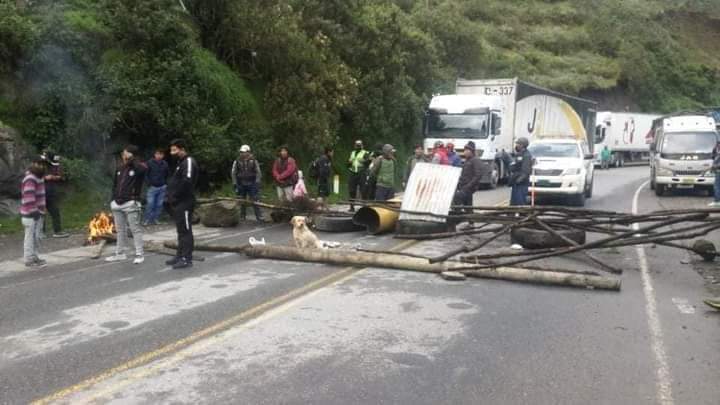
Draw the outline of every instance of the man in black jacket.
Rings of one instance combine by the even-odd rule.
[[[135,157],[138,151],[137,147],[133,145],[127,145],[121,153],[122,164],[116,171],[113,184],[111,208],[117,233],[117,238],[115,254],[106,258],[108,262],[122,261],[126,260],[125,247],[127,243],[127,231],[129,227],[132,232],[135,249],[134,265],[144,263],[143,234],[140,224],[141,207],[140,198],[145,174],[148,166]]]
[[[481,180],[486,172],[489,168],[487,164],[480,160],[476,155],[475,146],[474,142],[470,141],[464,146],[463,154],[465,159],[453,201],[453,205],[460,205],[469,206],[473,205],[473,195],[479,188]]]
[[[532,154],[527,150],[529,143],[527,138],[521,137],[516,140],[515,151],[512,163],[510,166],[510,174],[509,183],[512,187],[510,205],[513,206],[521,206],[527,204],[527,198],[533,162]]]
[[[177,165],[169,180],[167,192],[167,198],[176,226],[178,237],[178,246],[176,256],[165,263],[176,269],[180,269],[192,267],[192,259],[194,240],[192,229],[192,216],[195,205],[195,187],[198,177],[198,167],[194,158],[188,155],[185,141],[181,139],[175,139],[170,144],[171,155],[176,159]]]
[[[318,184],[318,195],[321,205],[330,196],[330,178],[332,175],[332,162],[334,151],[332,147],[325,147],[324,152],[314,163]]]

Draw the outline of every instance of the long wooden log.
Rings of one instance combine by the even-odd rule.
[[[464,266],[460,263],[448,262],[431,264],[427,260],[415,258],[392,255],[361,253],[350,251],[331,249],[301,249],[283,246],[264,245],[245,248],[248,257],[331,264],[345,266],[374,267],[431,273],[440,273],[446,271],[453,271]],[[536,283],[553,285],[612,290],[619,290],[621,286],[621,280],[603,277],[546,271],[537,271],[508,267],[498,267],[490,269],[481,269],[462,272],[470,277],[500,279],[512,281]]]
[[[222,252],[238,253],[240,254],[245,253],[245,250],[250,246],[249,244],[239,245],[230,245],[226,246],[222,245],[211,245],[209,244],[195,243],[193,249],[199,251]],[[166,241],[162,244],[167,248],[172,249],[177,249],[177,242],[171,241]]]
[[[394,235],[394,238],[399,239],[428,240],[445,239],[460,236],[474,235],[488,233],[493,233],[503,229],[502,225],[497,227],[493,227],[478,229],[471,229],[453,232],[432,233],[426,234],[398,234]]]

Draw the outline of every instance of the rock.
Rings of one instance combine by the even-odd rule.
[[[197,211],[201,223],[207,227],[234,227],[238,225],[239,221],[239,208],[238,204],[232,201],[222,201],[214,203],[202,205]]]
[[[22,141],[17,131],[6,126],[0,121],[0,216],[6,216],[17,215],[20,195],[20,183],[29,164],[34,156],[30,147]]]
[[[703,258],[703,260],[707,262],[711,262],[715,260],[717,250],[714,244],[707,240],[700,239],[693,242],[692,250]]]
[[[467,276],[462,273],[453,271],[447,271],[440,273],[441,277],[446,280],[451,281],[461,281],[466,280]]]

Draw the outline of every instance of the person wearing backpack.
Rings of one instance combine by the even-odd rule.
[[[385,144],[382,148],[382,155],[376,158],[371,165],[370,170],[371,175],[375,182],[375,201],[386,201],[392,199],[395,195],[396,173],[397,165],[393,154],[394,150],[393,146],[389,144]]]
[[[242,145],[239,151],[239,156],[233,163],[231,175],[235,191],[239,198],[249,199],[256,203],[259,201],[259,191],[262,179],[261,170],[258,162],[252,154],[249,145]],[[257,222],[264,222],[261,210],[257,204],[252,204]],[[241,204],[241,219],[246,220],[246,204]]]
[[[317,179],[318,187],[318,197],[321,203],[330,196],[330,178],[332,174],[332,160],[334,153],[333,147],[325,147],[324,153],[313,162],[310,168],[310,176]]]

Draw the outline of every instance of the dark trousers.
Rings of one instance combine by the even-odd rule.
[[[714,191],[714,201],[716,202],[720,202],[720,170],[719,172],[715,172]]]
[[[318,181],[318,196],[320,197],[327,198],[330,194],[330,189],[329,178],[319,178]]]
[[[59,198],[57,194],[46,194],[46,208],[49,215],[52,219],[52,225],[54,233],[60,233],[62,230],[61,219],[59,205]],[[47,220],[43,222],[47,225]]]
[[[351,172],[349,177],[348,188],[349,198],[350,200],[359,199],[365,199],[365,196],[363,195],[364,183],[364,172],[356,173]],[[351,203],[351,207],[353,206]]]
[[[191,261],[192,259],[194,243],[194,239],[192,231],[192,219],[194,204],[180,204],[172,206],[172,213],[176,226],[178,238],[178,246],[176,256]]]
[[[395,197],[395,192],[393,188],[390,188],[377,185],[375,189],[375,200],[378,201],[387,201]]]
[[[237,184],[237,193],[238,197],[245,199],[249,199],[255,202],[259,202],[259,195],[258,184],[254,182],[250,184]],[[257,220],[260,221],[262,220],[262,213],[260,207],[256,205],[253,205],[254,213]],[[244,220],[246,217],[246,206],[243,204],[241,207],[241,216]]]
[[[511,193],[510,206],[520,206],[527,205],[527,199],[529,184],[525,183],[526,184],[516,184],[512,186]]]

